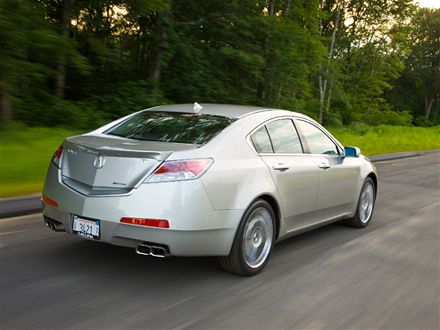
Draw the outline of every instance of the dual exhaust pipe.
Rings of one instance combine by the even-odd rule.
[[[136,253],[142,255],[147,255],[160,258],[164,258],[170,255],[169,248],[166,246],[160,246],[148,243],[141,243],[143,244],[139,244],[136,248]]]
[[[170,256],[169,248],[165,245],[162,246],[151,243],[143,242],[145,243],[139,244],[136,248],[136,253],[142,255],[147,255],[160,258],[164,258]],[[44,216],[44,221],[47,227],[57,232],[65,232],[64,224],[60,222],[54,220]]]
[[[65,230],[64,225],[60,222],[54,220],[47,217],[44,217],[44,221],[46,225],[46,226],[54,231],[59,232],[64,232]]]

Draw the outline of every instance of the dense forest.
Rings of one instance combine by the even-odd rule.
[[[306,113],[327,125],[336,127],[353,123],[427,126],[440,124],[440,9],[419,8],[410,0],[77,0],[0,0],[0,122],[19,121],[29,125],[89,128],[131,112],[159,104],[172,103],[200,102],[262,105]]]

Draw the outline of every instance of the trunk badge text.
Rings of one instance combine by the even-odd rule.
[[[97,156],[94,161],[93,166],[97,169],[99,169],[103,167],[105,163],[105,158],[102,156]]]
[[[77,155],[77,151],[73,149],[69,148],[66,148],[67,152],[73,154],[73,155]]]

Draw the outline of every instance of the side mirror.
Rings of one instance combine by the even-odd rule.
[[[361,153],[360,149],[356,147],[344,147],[343,157],[359,157]]]

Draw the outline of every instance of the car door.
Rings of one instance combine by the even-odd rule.
[[[341,150],[329,135],[316,125],[306,120],[299,119],[295,119],[295,123],[308,150],[315,160],[319,173],[319,184],[316,213],[320,221],[341,216],[351,211],[354,201],[357,197],[356,184],[360,171],[360,163],[341,156]]]
[[[314,222],[315,219],[314,214],[317,200],[318,186],[318,170],[315,159],[309,155],[304,154],[302,145],[292,119],[290,118],[280,118],[267,123],[259,128],[251,134],[251,140],[256,150],[267,165],[280,196],[287,231],[295,229]]]

